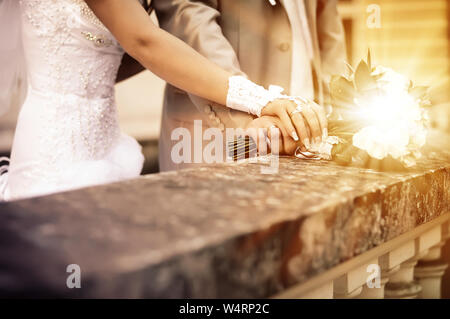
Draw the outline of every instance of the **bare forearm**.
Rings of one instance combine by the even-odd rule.
[[[180,40],[154,25],[148,17],[146,13],[137,1],[123,0],[85,0],[98,17],[113,34],[126,51],[144,66],[160,77],[176,87],[220,104],[226,104],[226,100],[228,88],[228,78],[232,75],[211,62]]]
[[[136,52],[130,53],[147,68],[162,78],[176,87],[220,104],[225,105],[228,87],[228,78],[232,75],[216,65],[195,51],[182,41],[168,34],[163,30],[159,29],[154,36],[157,39],[154,45],[149,45],[149,50],[144,46],[137,48]]]

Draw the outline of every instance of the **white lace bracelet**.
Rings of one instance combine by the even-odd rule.
[[[233,109],[249,113],[260,117],[262,109],[269,103],[279,98],[283,98],[282,92],[283,88],[275,85],[271,85],[268,90],[261,86],[256,84],[242,76],[231,76],[229,79],[229,87],[227,97],[226,106]]]

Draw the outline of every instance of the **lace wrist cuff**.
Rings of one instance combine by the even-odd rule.
[[[249,113],[260,117],[262,109],[269,103],[279,98],[283,97],[282,93],[283,89],[282,87],[271,85],[268,91],[263,87],[256,84],[242,76],[233,76],[229,78],[229,87],[227,97],[226,106],[233,109]]]

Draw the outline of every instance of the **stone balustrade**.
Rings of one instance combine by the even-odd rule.
[[[298,160],[294,158],[280,158],[278,173],[263,174],[261,168],[266,162],[220,164],[167,173],[144,176],[137,179],[42,197],[0,204],[0,295],[5,296],[191,298],[428,298],[440,298],[441,278],[447,267],[440,257],[441,246],[450,235],[450,154],[447,135],[430,136],[431,143],[417,167],[406,172],[382,172],[338,165],[332,162]],[[66,284],[69,264],[78,264],[81,270],[81,289],[69,289]]]
[[[285,291],[277,296],[281,298],[334,298],[338,299],[353,298],[379,299],[384,298],[400,299],[421,298],[440,298],[442,277],[448,265],[440,260],[440,250],[450,231],[450,214],[446,214],[436,219],[375,248],[314,278],[311,285],[321,287],[317,289],[311,289],[308,283],[303,284]],[[371,264],[379,267],[379,287],[374,287],[368,283],[370,274],[375,272],[376,267],[370,269]],[[319,283],[321,281],[327,282],[325,284]]]

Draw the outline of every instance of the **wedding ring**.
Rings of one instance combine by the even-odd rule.
[[[296,105],[296,109],[288,114],[292,117],[294,114],[302,112],[304,107],[309,106],[310,102],[310,101],[301,97],[292,97],[290,100],[294,102]]]
[[[298,103],[299,102],[293,101],[296,102],[297,106],[295,110],[289,113],[289,114],[291,118],[294,114],[301,113],[303,110],[302,106]]]
[[[290,118],[291,117],[295,114],[303,112],[302,111],[302,110],[298,108],[294,110],[295,111],[290,112],[289,116],[290,114]]]
[[[305,152],[301,151],[300,147],[297,147],[297,148],[294,154],[296,156],[294,157],[306,159],[317,160],[321,158],[319,154],[314,152],[307,151]]]

